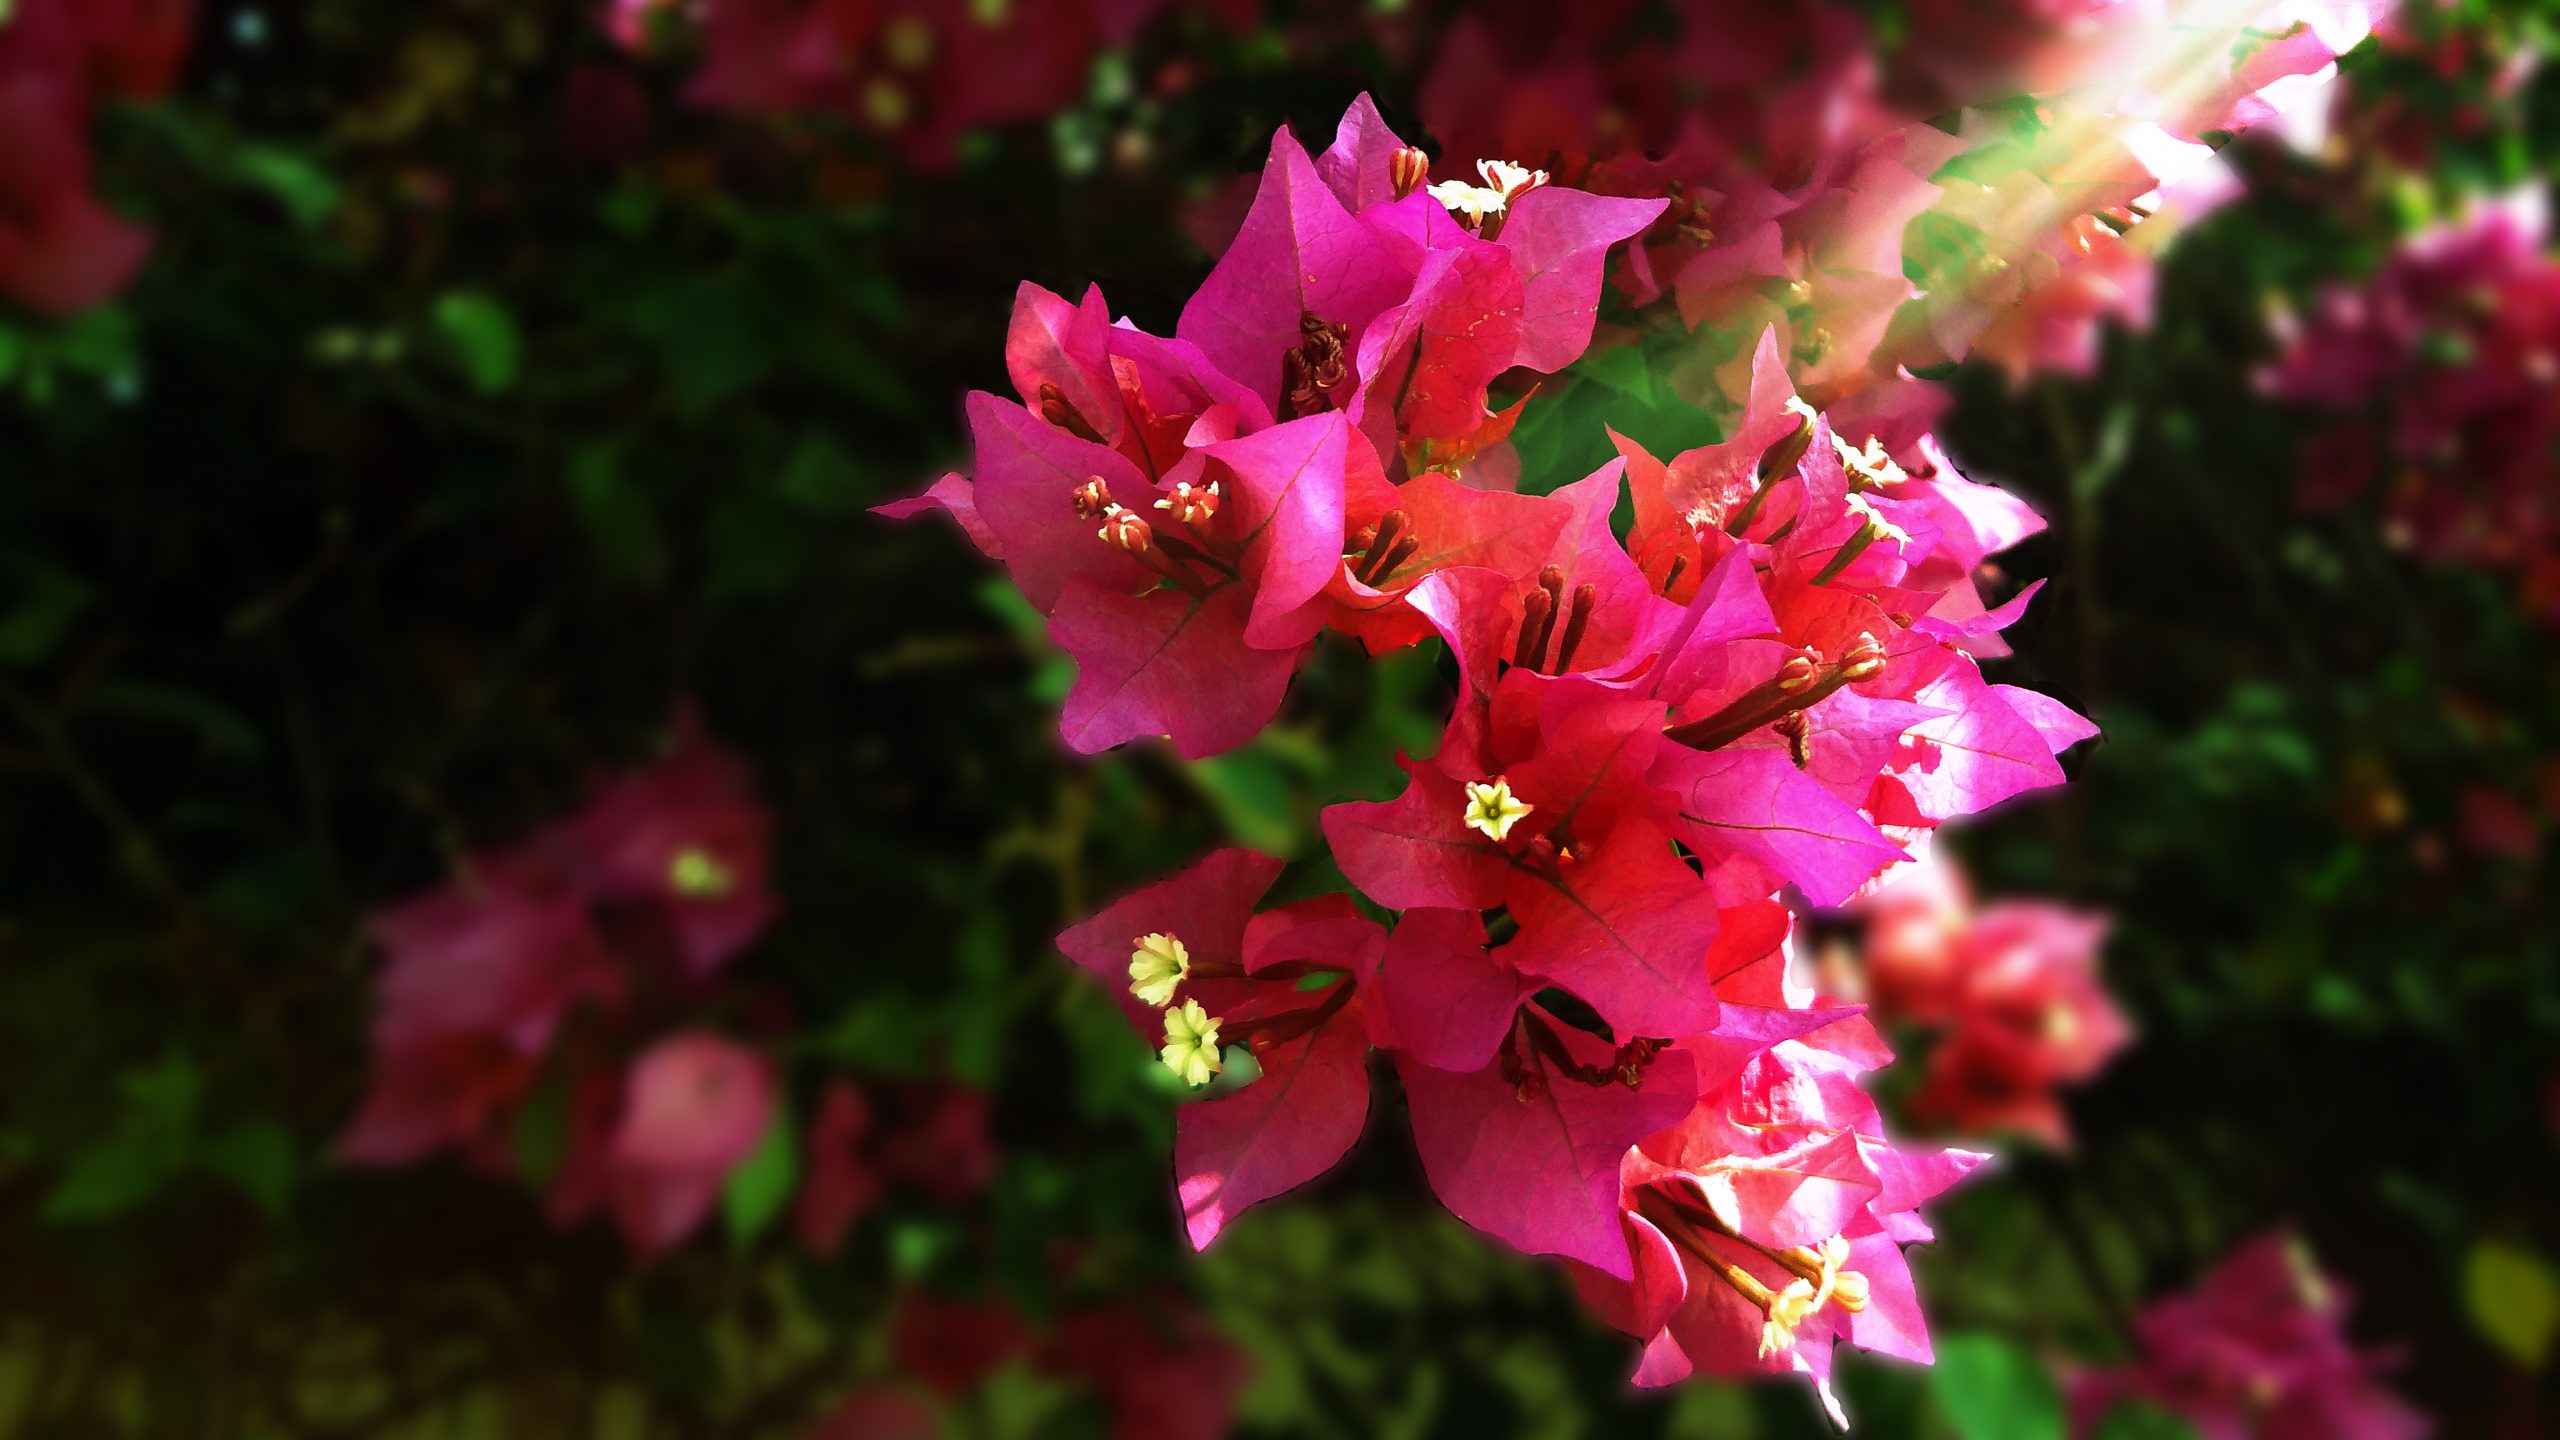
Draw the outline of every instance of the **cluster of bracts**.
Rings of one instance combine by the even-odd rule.
[[[1467,469],[1519,414],[1488,409],[1489,389],[1567,366],[1590,346],[1608,251],[1658,220],[1666,201],[1593,196],[1500,161],[1440,184],[1364,99],[1320,156],[1281,131],[1243,228],[1166,339],[1026,285],[1006,350],[1018,400],[971,396],[976,468],[892,510],[946,509],[1011,575],[1079,666],[1062,731],[1080,752],[1160,734],[1194,757],[1243,744],[1272,720],[1298,662],[1325,631],[1379,652],[1436,639],[1453,659],[1458,691],[1445,735],[1393,799],[1332,805],[1322,818],[1334,861],[1356,890],[1259,909],[1283,862],[1227,849],[1066,932],[1064,952],[1111,986],[1168,1068],[1209,1095],[1181,1111],[1174,1168],[1189,1237],[1205,1247],[1239,1211],[1329,1169],[1365,1129],[1373,1049],[1392,1057],[1429,1181],[1458,1218],[1525,1251],[1564,1257],[1599,1314],[1646,1341],[1639,1379],[1795,1371],[1826,1385],[1834,1339],[1925,1362],[1930,1346],[1900,1246],[1930,1234],[1915,1209],[1983,1157],[1893,1144],[1858,1077],[1890,1057],[1857,1006],[1827,1003],[1794,960],[1790,903],[1841,904],[1937,825],[2063,778],[2055,755],[2093,730],[2052,699],[1985,680],[1976,662],[2029,597],[1989,608],[1975,581],[1985,558],[2038,528],[2022,503],[1958,475],[1931,440],[1841,435],[1794,392],[1777,339],[1764,337],[1728,441],[1661,461],[1621,438],[1620,459],[1545,496],[1476,488]]]

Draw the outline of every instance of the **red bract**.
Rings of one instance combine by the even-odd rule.
[[[2384,1359],[2354,1347],[2344,1334],[2350,1299],[2336,1282],[2321,1274],[2299,1240],[2275,1231],[2234,1249],[2210,1270],[2192,1292],[2157,1299],[2133,1323],[2142,1355],[2127,1367],[2085,1375],[2074,1389],[2075,1432],[2087,1435],[2118,1400],[2136,1399],[2179,1415],[2212,1440],[2414,1440],[2432,1427],[2376,1380]]]

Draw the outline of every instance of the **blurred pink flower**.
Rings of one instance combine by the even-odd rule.
[[[2413,1410],[2377,1382],[2384,1358],[2354,1348],[2344,1334],[2350,1299],[2337,1284],[2320,1273],[2298,1239],[2277,1231],[2259,1237],[2230,1252],[2188,1293],[2157,1299],[2133,1322],[2141,1356],[2129,1365],[2082,1376],[2072,1394],[2078,1433],[2087,1434],[2117,1400],[2133,1399],[2161,1407],[2194,1424],[2203,1440],[2414,1440],[2432,1428]]]
[[[754,1052],[709,1032],[687,1031],[660,1040],[636,1059],[627,1076],[621,1114],[604,1157],[604,1188],[609,1209],[635,1250],[646,1256],[673,1246],[709,1216],[731,1171],[755,1149],[775,1114],[775,1082],[768,1064]]]

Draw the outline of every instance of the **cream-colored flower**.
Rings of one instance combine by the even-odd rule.
[[[1164,1011],[1164,1042],[1160,1052],[1160,1062],[1191,1087],[1203,1086],[1223,1069],[1219,1038],[1219,1023],[1196,1001],[1186,1001],[1179,1007]]]
[[[1470,227],[1480,228],[1488,218],[1502,214],[1508,202],[1502,191],[1473,185],[1453,180],[1432,184],[1427,192],[1447,209],[1467,222]]]
[[[1143,1004],[1160,1008],[1170,1003],[1180,983],[1188,977],[1191,963],[1187,948],[1179,938],[1167,933],[1151,933],[1137,938],[1128,966],[1132,992]]]
[[[1534,805],[1516,799],[1504,778],[1489,782],[1468,783],[1465,787],[1468,800],[1463,821],[1468,827],[1479,831],[1498,843],[1504,842],[1514,824],[1534,810]]]

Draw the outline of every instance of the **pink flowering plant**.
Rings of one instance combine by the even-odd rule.
[[[1327,806],[1322,835],[1348,890],[1268,903],[1284,861],[1231,848],[1112,904],[1058,939],[1198,1100],[1178,1110],[1174,1185],[1192,1245],[1210,1247],[1242,1212],[1332,1168],[1368,1128],[1376,1051],[1392,1062],[1428,1183],[1452,1215],[1514,1248],[1567,1261],[1597,1314],[1645,1342],[1641,1384],[1691,1375],[1805,1374],[1826,1396],[1835,1341],[1925,1363],[1931,1345],[1900,1247],[1931,1235],[1917,1208],[1985,1157],[1897,1144],[1858,1079],[1891,1058],[1857,1007],[1825,1003],[1797,962],[1792,907],[1846,902],[1936,825],[2063,779],[2057,756],[2094,729],[2058,701],[1986,679],[1980,664],[2031,597],[1982,594],[1983,561],[2041,527],[2023,503],[1960,475],[1935,441],[1905,420],[1845,435],[1797,390],[1779,337],[1761,339],[1727,439],[1662,458],[1619,436],[1617,458],[1569,485],[1507,487],[1492,459],[1540,381],[1590,348],[1612,252],[1663,216],[1666,200],[1599,196],[1496,158],[1447,181],[1362,98],[1320,155],[1282,129],[1240,230],[1165,339],[1112,318],[1098,289],[1077,302],[1025,285],[1005,352],[1016,395],[969,398],[976,464],[888,512],[944,511],[1007,572],[1077,668],[1060,729],[1080,753],[1162,736],[1187,757],[1229,751],[1269,727],[1310,648],[1328,635],[1373,655],[1437,641],[1456,680],[1438,744],[1400,757],[1396,792]]]

